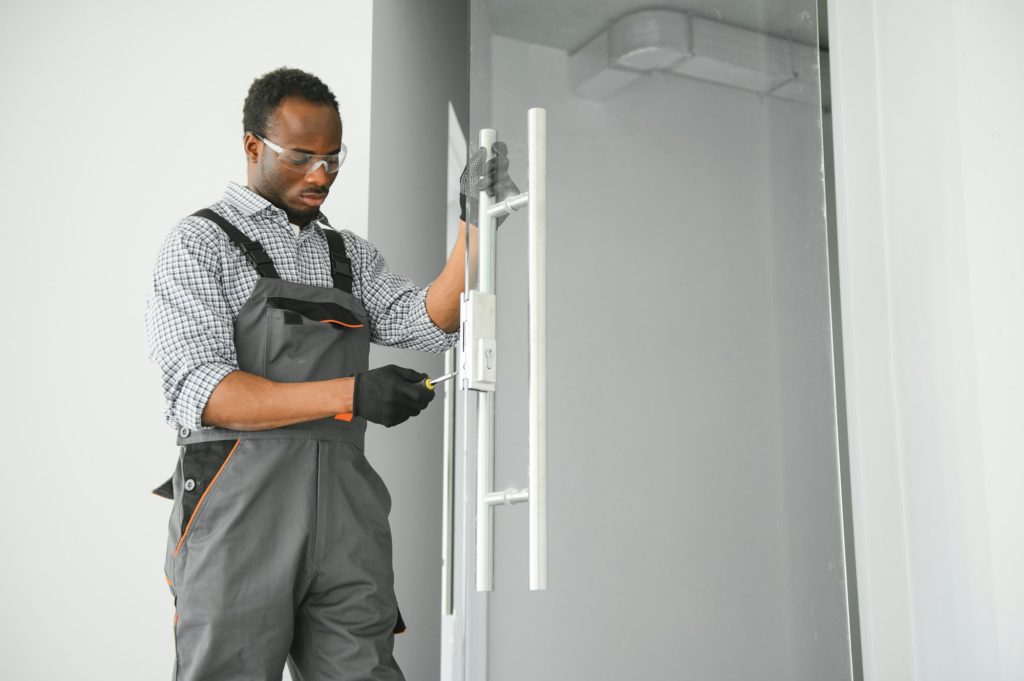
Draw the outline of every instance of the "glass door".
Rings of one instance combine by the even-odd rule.
[[[473,258],[473,330],[463,329],[451,541],[451,597],[444,630],[443,678],[497,681],[631,678],[852,679],[851,635],[843,531],[823,172],[820,45],[814,0],[748,0],[671,2],[654,11],[633,0],[471,0],[469,154],[498,140],[508,146],[509,174],[525,197],[491,233],[480,214],[480,246]],[[531,201],[542,206],[542,232],[530,218]],[[546,265],[546,278],[537,294],[536,268]],[[546,468],[535,457],[546,443]]]

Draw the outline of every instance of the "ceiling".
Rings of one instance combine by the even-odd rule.
[[[526,42],[572,51],[577,49],[620,17],[642,9],[673,9],[814,46],[819,44],[827,49],[827,36],[824,25],[818,30],[816,0],[668,0],[656,4],[643,0],[479,0],[487,3],[492,29],[496,34]]]

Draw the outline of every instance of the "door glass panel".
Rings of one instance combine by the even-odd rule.
[[[819,28],[814,0],[748,0],[668,2],[655,12],[637,0],[471,0],[470,154],[487,127],[508,145],[511,178],[526,190],[528,108],[547,110],[548,591],[529,591],[526,505],[495,509],[494,591],[487,595],[485,621],[472,622],[487,643],[474,642],[490,681],[636,678],[851,679],[850,635],[840,497],[822,142]],[[497,230],[497,380],[493,489],[525,488],[527,471],[527,223],[525,211],[513,215]]]

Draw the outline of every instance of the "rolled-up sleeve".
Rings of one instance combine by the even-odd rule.
[[[201,429],[202,413],[212,392],[224,377],[238,368],[233,336],[233,322],[223,290],[218,236],[197,220],[187,218],[171,232],[162,246],[153,275],[153,286],[146,313],[146,324],[150,357],[160,368],[166,405],[165,418],[171,426]]]
[[[361,299],[369,317],[371,341],[383,345],[406,348],[430,352],[443,352],[458,341],[458,333],[447,333],[435,325],[426,310],[426,296],[429,287],[421,288],[411,281],[390,271],[382,254],[369,242],[345,231],[346,247],[351,255],[357,289],[353,291]]]

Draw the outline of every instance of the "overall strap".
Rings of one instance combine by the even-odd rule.
[[[204,208],[191,215],[207,219],[218,225],[235,245],[240,249],[248,261],[256,270],[261,277],[272,278],[280,278],[272,261],[262,245],[257,241],[251,240],[232,224],[216,212],[208,208]]]
[[[346,249],[341,234],[334,229],[322,229],[329,246],[332,268],[332,276],[334,283],[334,287],[348,293],[352,293],[352,274],[351,263],[346,254]]]

